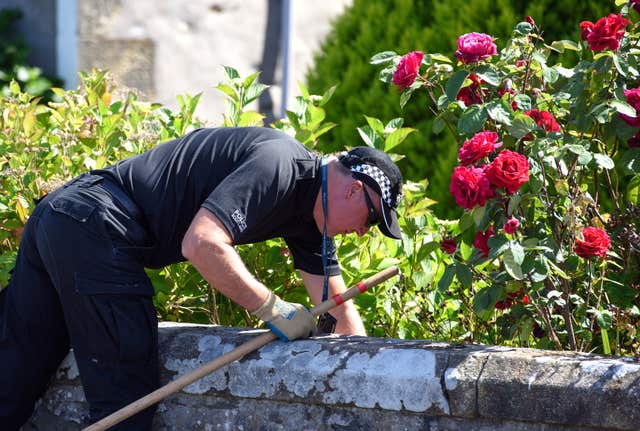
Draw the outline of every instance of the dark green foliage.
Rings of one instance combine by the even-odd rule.
[[[26,59],[29,54],[29,49],[21,38],[17,34],[15,27],[16,22],[22,18],[22,12],[17,8],[0,9],[0,92],[6,96],[10,94],[9,85],[12,80],[16,80],[24,91],[35,96],[43,96],[45,101],[51,100],[53,93],[49,90],[53,86],[59,86],[63,83],[59,79],[43,76],[39,68],[27,65]]]
[[[451,57],[456,48],[457,37],[468,32],[483,32],[494,36],[499,49],[516,23],[531,15],[544,30],[545,40],[578,39],[580,32],[577,22],[596,19],[616,10],[613,1],[540,0],[535,2],[524,0],[354,0],[353,5],[334,23],[333,28],[307,77],[310,92],[318,94],[339,82],[331,103],[327,107],[327,121],[341,124],[323,138],[319,148],[324,151],[337,151],[347,146],[362,145],[356,128],[367,123],[362,115],[372,116],[385,121],[401,116],[405,118],[405,126],[417,128],[418,132],[410,136],[400,149],[407,157],[399,163],[405,177],[414,180],[429,178],[429,196],[439,202],[433,208],[440,217],[454,217],[461,211],[455,206],[448,190],[451,172],[456,161],[459,139],[446,130],[437,135],[432,132],[432,119],[427,98],[422,94],[402,111],[399,106],[400,92],[378,80],[379,67],[368,64],[371,56],[378,52],[391,50],[401,54],[411,51],[438,52]]]

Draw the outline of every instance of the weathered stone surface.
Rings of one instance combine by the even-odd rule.
[[[154,430],[286,430],[290,429],[321,430],[430,430],[519,431],[542,430],[589,431],[597,429],[637,430],[640,423],[640,364],[626,359],[522,349],[371,338],[328,336],[288,343],[274,342],[190,385],[159,403]],[[161,373],[165,383],[235,348],[262,331],[199,325],[163,324],[160,329]],[[79,430],[86,425],[87,410],[74,362],[71,355],[61,366],[56,379],[24,430]]]
[[[478,384],[478,412],[480,416],[564,424],[568,423],[577,425],[603,427],[618,429],[640,429],[640,365],[631,360],[584,355],[518,349],[498,355],[492,355],[486,363]]]

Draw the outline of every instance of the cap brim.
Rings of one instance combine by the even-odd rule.
[[[387,206],[381,198],[380,200],[381,208],[382,210],[383,218],[382,222],[378,224],[379,229],[385,236],[396,239],[401,239],[401,231],[399,227],[397,216],[395,210]]]

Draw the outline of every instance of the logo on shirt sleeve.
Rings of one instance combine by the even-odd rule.
[[[241,232],[243,231],[247,228],[245,215],[238,209],[236,209],[232,214],[231,216]]]

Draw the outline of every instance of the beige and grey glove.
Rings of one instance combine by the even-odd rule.
[[[288,341],[300,338],[305,338],[316,334],[316,322],[314,317],[306,307],[301,304],[284,301],[271,291],[266,301],[256,310],[252,314],[264,321],[275,334],[283,341]]]

